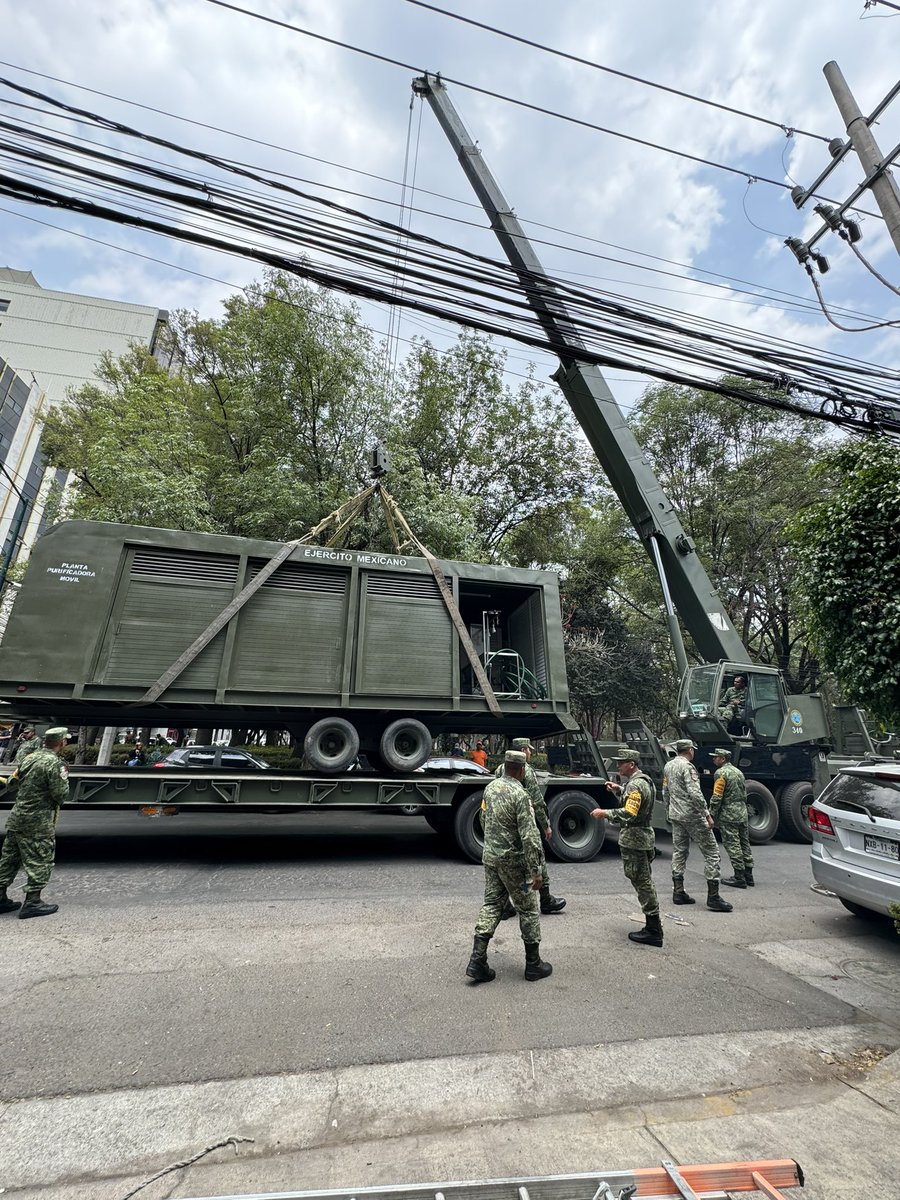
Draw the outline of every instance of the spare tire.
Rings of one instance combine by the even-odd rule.
[[[812,835],[808,817],[808,810],[813,800],[813,790],[811,781],[801,780],[786,784],[779,790],[778,803],[780,815],[779,833],[787,840],[799,843],[812,843]]]
[[[311,768],[330,774],[336,774],[346,770],[355,762],[359,751],[359,736],[354,726],[348,721],[339,717],[329,717],[316,722],[309,730],[304,739],[304,752]]]
[[[570,789],[551,797],[548,807],[552,832],[549,844],[555,858],[563,862],[585,862],[594,858],[604,843],[606,832],[606,821],[595,821],[590,815],[591,811],[598,807],[598,801],[582,790]]]
[[[749,835],[750,844],[759,845],[769,842],[776,833],[779,823],[779,810],[772,792],[763,784],[755,780],[747,779],[746,783]]]
[[[391,723],[382,734],[379,745],[379,754],[385,765],[394,771],[411,772],[417,770],[428,758],[432,752],[433,738],[429,728],[420,721],[410,718],[401,718]]]

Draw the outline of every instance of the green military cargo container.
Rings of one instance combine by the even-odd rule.
[[[351,765],[359,749],[395,770],[411,769],[426,757],[436,733],[474,731],[538,737],[576,727],[569,713],[557,576],[551,572],[452,562],[441,563],[460,613],[500,703],[501,716],[491,714],[426,559],[300,545],[154,702],[141,701],[145,693],[281,548],[277,542],[74,520],[53,527],[37,543],[0,647],[0,695],[21,717],[95,725],[108,724],[286,728],[303,739],[312,765],[335,773]]]

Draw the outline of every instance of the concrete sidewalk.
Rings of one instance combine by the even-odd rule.
[[[681,1163],[790,1157],[799,1160],[807,1175],[808,1200],[894,1200],[900,1175],[900,1055],[898,1030],[872,1021],[807,1030],[723,1034],[441,1059],[13,1102],[4,1106],[0,1120],[0,1181],[5,1199],[118,1200],[144,1179],[230,1135],[255,1139],[235,1150],[219,1150],[189,1169],[166,1175],[139,1193],[143,1200],[514,1176],[553,1174],[654,1165],[667,1156]]]

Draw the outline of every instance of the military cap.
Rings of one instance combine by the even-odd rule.
[[[69,731],[67,727],[53,727],[45,732],[43,739],[51,741],[60,741],[64,740],[68,737]]]
[[[512,749],[519,750],[529,749],[534,750],[534,746],[530,742],[529,738],[525,737],[519,737],[512,740],[511,745]]]
[[[34,733],[35,731],[33,725],[24,725],[21,731],[22,734],[27,733]]]
[[[616,762],[632,762],[636,764],[640,764],[640,754],[636,751],[626,746],[622,746],[616,751],[615,758]]]
[[[527,760],[525,755],[522,751],[516,750],[506,750],[504,759],[505,763],[511,765],[525,765]]]
[[[675,752],[680,753],[690,749],[697,749],[695,744],[690,738],[676,740],[674,744]]]
[[[712,752],[712,757],[722,757],[728,759],[732,758],[732,753],[730,750],[722,748],[715,748]]]

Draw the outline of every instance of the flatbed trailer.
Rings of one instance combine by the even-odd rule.
[[[183,810],[199,812],[239,811],[264,813],[309,809],[366,810],[382,811],[416,806],[433,830],[452,839],[463,855],[474,862],[481,862],[483,840],[480,818],[482,796],[488,777],[463,773],[417,773],[385,775],[356,771],[337,776],[313,772],[291,773],[272,770],[237,773],[184,769],[84,766],[69,768],[70,797],[63,810],[130,810],[150,815],[173,816]],[[605,822],[595,822],[590,816],[591,809],[608,804],[605,773],[587,776],[550,776],[541,782],[554,830],[548,847],[555,858],[569,863],[593,860],[605,840]],[[0,796],[0,807],[11,808],[13,796]]]

